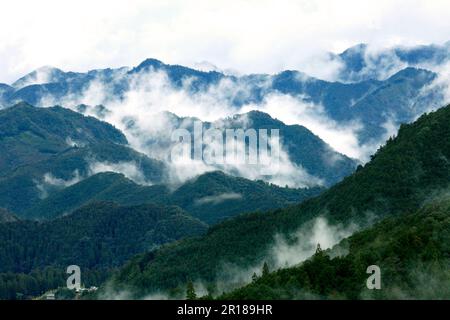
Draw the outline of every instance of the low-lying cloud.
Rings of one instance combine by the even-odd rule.
[[[210,196],[203,197],[201,198],[195,199],[194,203],[197,205],[210,204],[216,205],[228,200],[238,200],[242,199],[242,194],[236,193],[221,193],[221,194]]]
[[[151,70],[131,77],[130,83],[130,89],[126,91],[121,99],[114,98],[111,86],[97,79],[92,81],[82,94],[76,93],[70,93],[61,99],[56,99],[52,96],[45,96],[41,99],[40,106],[46,106],[58,104],[75,109],[77,105],[83,104],[92,105],[105,105],[108,111],[100,116],[96,113],[95,108],[89,108],[85,110],[86,114],[98,117],[114,125],[124,132],[132,147],[150,157],[169,162],[169,166],[172,170],[169,174],[174,183],[182,182],[199,174],[218,169],[218,167],[205,164],[197,159],[183,159],[183,161],[173,162],[167,161],[173,144],[170,140],[172,132],[177,129],[189,126],[196,119],[213,122],[218,119],[230,117],[239,112],[249,110],[248,106],[237,107],[232,102],[237,93],[242,97],[250,94],[250,89],[244,85],[225,79],[203,91],[192,93],[189,86],[193,79],[185,79],[183,86],[179,88],[175,88],[165,72]],[[291,162],[287,153],[281,145],[279,152],[280,156],[280,167],[277,175],[269,177],[263,175],[253,168],[234,163],[227,163],[221,169],[230,174],[234,173],[250,179],[262,179],[275,184],[299,187],[324,184],[321,180],[308,174],[302,167]],[[273,99],[266,102],[264,106],[276,103],[280,100]],[[281,106],[277,105],[266,110],[271,111],[276,110]],[[181,120],[173,115],[189,117]],[[257,110],[259,105],[251,106]],[[215,122],[216,126],[221,122]],[[221,123],[225,127],[225,121]]]
[[[89,163],[89,174],[92,175],[103,172],[113,172],[122,174],[129,179],[140,185],[151,185],[152,183],[146,179],[145,175],[135,162],[132,161],[128,162],[116,162],[118,163],[106,162],[94,161]]]
[[[62,189],[68,187],[77,183],[83,179],[80,175],[78,170],[75,170],[72,175],[72,178],[68,179],[64,179],[55,177],[52,173],[45,173],[41,180],[34,180],[35,185],[39,192],[39,197],[42,199],[46,199],[53,189]]]

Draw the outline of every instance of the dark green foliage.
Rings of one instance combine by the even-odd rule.
[[[195,300],[197,297],[194,286],[191,280],[187,283],[186,294],[186,299],[189,300]]]
[[[20,217],[29,218],[42,218],[27,210],[46,196],[64,187],[45,184],[44,175],[49,174],[58,179],[69,181],[77,174],[81,179],[89,174],[89,167],[92,162],[105,162],[110,163],[127,162],[134,163],[143,174],[147,180],[156,183],[162,181],[165,167],[161,162],[149,158],[126,146],[127,141],[124,135],[111,125],[91,117],[86,117],[70,110],[59,107],[45,108],[36,108],[21,102],[13,107],[0,111],[0,178],[0,204]]]
[[[290,235],[306,222],[319,216],[324,216],[330,223],[356,223],[363,227],[387,217],[415,212],[433,193],[442,191],[449,187],[450,177],[450,168],[447,160],[450,156],[450,105],[437,111],[423,116],[411,125],[403,125],[395,139],[390,139],[385,146],[380,149],[370,162],[340,183],[314,198],[295,206],[262,214],[258,213],[243,215],[214,226],[208,232],[204,237],[184,241],[163,247],[150,256],[144,255],[133,260],[115,276],[115,281],[119,286],[126,285],[136,288],[139,293],[178,287],[190,279],[201,279],[207,282],[214,282],[216,276],[224,262],[231,263],[243,268],[261,263],[265,258],[276,234]],[[141,266],[131,277],[128,271],[135,270],[136,263]]]
[[[0,273],[8,274],[13,271],[16,275],[11,274],[16,284],[18,275],[22,273],[25,279],[38,277],[32,273],[40,274],[40,270],[50,266],[64,271],[67,266],[74,264],[80,266],[82,273],[98,271],[119,266],[132,256],[138,253],[149,251],[164,243],[173,241],[190,236],[202,234],[206,231],[206,225],[187,215],[180,209],[176,207],[163,207],[149,204],[129,207],[125,207],[109,202],[101,202],[88,205],[77,210],[70,215],[46,222],[20,221],[0,224]],[[15,292],[22,292],[18,286]],[[47,289],[52,288],[48,282]],[[29,289],[28,293],[37,291]],[[0,287],[8,285],[0,283]]]
[[[49,290],[60,288],[56,294],[61,293],[68,298],[74,295],[72,291],[65,289],[67,277],[69,276],[66,272],[66,267],[48,267],[41,269],[36,269],[28,273],[16,273],[10,272],[0,273],[0,300],[25,299],[31,299],[43,294],[44,293]],[[114,269],[108,269],[98,269],[94,270],[86,269],[82,270],[81,278],[82,284],[87,287],[96,286],[104,282],[110,276]],[[64,298],[60,296],[59,298]]]
[[[119,174],[108,172],[94,175],[74,185],[53,194],[28,210],[25,216],[52,218],[64,213],[68,213],[82,205],[92,201],[105,200],[114,201],[123,205],[133,205],[145,203],[154,203],[179,206],[195,217],[207,223],[212,224],[229,217],[245,212],[257,210],[265,210],[285,206],[289,204],[300,202],[321,192],[322,188],[299,189],[283,188],[260,181],[252,181],[242,178],[230,176],[220,172],[212,172],[204,174],[187,182],[174,191],[163,185],[143,186],[137,184]],[[220,198],[231,194],[232,198]]]
[[[264,262],[262,270],[262,276],[266,276],[268,275],[270,271],[269,270],[268,264],[265,262]]]
[[[109,143],[126,144],[127,140],[121,132],[108,124],[91,117],[86,117],[78,113],[60,107],[46,108],[36,108],[25,103],[20,103],[12,107],[0,111],[0,155],[0,176],[13,169],[23,165],[37,163],[69,148],[68,139],[80,144]]]
[[[430,205],[416,213],[396,218],[389,218],[364,231],[355,234],[344,241],[343,245],[349,248],[348,255],[330,258],[329,253],[318,251],[314,256],[297,267],[279,270],[262,276],[246,286],[224,295],[222,299],[306,299],[312,298],[329,299],[362,299],[366,298],[389,299],[450,299],[450,293],[450,204],[449,200]],[[369,276],[365,271],[369,265],[378,265],[381,271],[381,290],[368,290],[365,282]]]
[[[80,180],[89,174],[89,167],[92,162],[113,163],[127,162],[135,164],[149,182],[158,182],[162,180],[164,170],[164,166],[161,162],[150,159],[128,147],[116,144],[96,144],[81,148],[70,148],[47,159],[34,164],[21,166],[0,179],[0,203],[20,217],[38,219],[53,217],[56,215],[52,210],[48,211],[42,211],[32,208],[40,203],[42,199],[64,188],[64,185],[56,186],[45,182],[44,177],[48,173],[55,178],[70,181],[78,174]],[[82,197],[88,197],[91,195],[87,194]],[[69,206],[68,209],[74,209]]]

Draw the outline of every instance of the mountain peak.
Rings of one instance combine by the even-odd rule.
[[[149,59],[146,59],[142,62],[136,67],[131,70],[133,72],[138,72],[142,70],[145,70],[151,67],[155,68],[156,69],[160,68],[165,65],[164,64],[162,61],[152,58],[147,58]]]
[[[419,75],[427,76],[433,79],[436,75],[432,72],[425,69],[423,69],[415,67],[407,67],[399,71],[390,77],[388,80],[395,80],[404,77],[410,78]]]
[[[12,85],[14,88],[19,89],[29,85],[36,84],[41,84],[61,81],[64,78],[65,72],[57,68],[49,66],[43,66],[31,72],[14,82]]]
[[[341,56],[351,54],[361,53],[368,49],[368,45],[364,43],[360,43],[346,49],[338,55]]]

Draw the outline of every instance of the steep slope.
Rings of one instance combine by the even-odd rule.
[[[421,117],[415,123],[401,126],[397,138],[389,140],[364,167],[359,167],[356,172],[322,194],[299,205],[262,214],[258,213],[244,215],[212,227],[203,238],[188,240],[164,247],[154,253],[136,257],[114,279],[117,288],[134,288],[138,294],[176,287],[186,283],[188,279],[200,279],[206,282],[214,282],[225,263],[244,269],[257,265],[270,258],[270,253],[276,234],[290,238],[301,227],[320,216],[333,225],[340,224],[346,225],[357,224],[361,227],[367,226],[376,221],[389,216],[396,216],[416,211],[425,200],[435,193],[447,189],[450,181],[450,126],[450,105],[437,111]]]
[[[319,187],[311,188],[301,188],[297,189],[291,188],[281,187],[261,181],[253,181],[238,177],[233,177],[218,171],[204,174],[187,182],[172,193],[168,201],[181,207],[195,217],[209,224],[213,224],[226,218],[229,218],[245,212],[261,211],[283,207],[295,203],[301,202],[322,192],[324,189]]]
[[[22,165],[31,164],[48,159],[52,156],[67,149],[74,144],[82,146],[97,143],[107,143],[128,144],[125,136],[111,125],[60,107],[46,108],[36,108],[25,103],[20,103],[10,108],[0,111],[0,151],[2,155],[0,159],[0,175]]]
[[[326,299],[450,299],[450,203],[449,199],[430,204],[413,214],[385,220],[366,230],[359,232],[344,240],[331,252],[319,251],[310,259],[296,267],[276,271],[254,279],[251,284],[224,295],[221,299],[309,299],[313,298]],[[381,273],[381,290],[369,290],[366,285],[366,281],[369,276],[366,272],[367,266],[378,265]],[[346,248],[345,256],[335,256],[334,252],[342,248]]]
[[[126,146],[115,144],[98,144],[80,148],[76,147],[69,148],[43,161],[19,167],[0,178],[0,204],[21,216],[27,218],[40,218],[40,216],[29,211],[30,208],[52,194],[78,182],[98,172],[114,170],[122,171],[140,183],[149,183],[164,181],[165,167],[163,163],[149,158]]]
[[[342,64],[341,73],[337,82],[325,81],[311,77],[301,72],[288,70],[272,75],[263,74],[236,76],[228,75],[216,71],[204,72],[183,66],[166,64],[156,59],[148,59],[133,68],[93,70],[85,73],[63,72],[50,69],[45,72],[37,70],[22,78],[15,88],[11,87],[4,96],[4,105],[8,106],[22,100],[34,105],[43,106],[50,104],[58,104],[74,107],[80,103],[95,105],[100,101],[89,99],[90,87],[103,88],[106,94],[104,101],[100,102],[107,107],[112,102],[121,102],[132,90],[152,91],[152,87],[147,85],[148,76],[155,73],[163,74],[170,88],[191,97],[195,100],[207,97],[215,101],[219,95],[221,102],[238,112],[241,106],[246,106],[255,109],[264,104],[274,96],[287,95],[301,106],[312,103],[318,112],[317,116],[325,116],[339,125],[346,126],[359,124],[358,139],[361,144],[378,144],[388,132],[386,128],[388,124],[396,126],[405,121],[412,121],[425,111],[439,107],[445,96],[436,86],[433,90],[429,85],[435,80],[436,73],[420,69],[435,65],[441,65],[449,59],[450,49],[448,45],[441,46],[432,46],[412,48],[396,48],[376,53],[372,52],[363,45],[350,48],[339,55],[329,55],[332,61]],[[425,94],[429,97],[420,104],[415,103]],[[49,82],[33,81],[39,78],[44,79]]]
[[[154,149],[161,153],[166,153],[168,158],[174,144],[170,133],[179,128],[187,129],[193,137],[195,133],[195,127],[198,123],[204,132],[212,128],[222,131],[225,148],[227,143],[226,136],[226,129],[245,130],[254,129],[258,134],[260,129],[266,129],[269,137],[272,129],[279,130],[280,146],[287,155],[288,159],[280,159],[281,167],[289,162],[292,166],[292,170],[288,173],[279,172],[280,179],[290,181],[289,186],[315,186],[319,184],[329,186],[334,184],[353,172],[359,162],[344,155],[334,150],[320,138],[305,127],[298,125],[288,125],[277,119],[272,118],[269,114],[258,111],[251,111],[246,113],[240,114],[210,122],[204,122],[196,118],[188,117],[179,117],[174,114],[166,112],[160,114],[155,118],[164,120],[167,126],[167,134],[158,133],[154,136],[149,132],[146,143],[150,150]],[[227,166],[216,165],[215,168],[237,176],[241,175],[246,177],[247,172],[232,163]],[[257,171],[249,165],[241,167],[247,168],[249,172]],[[249,148],[249,138],[244,142]]]
[[[173,191],[164,185],[143,186],[137,184],[120,174],[108,172],[97,174],[51,195],[29,209],[25,215],[31,217],[52,218],[65,213],[69,213],[80,206],[93,201],[104,200],[113,201],[123,205],[135,205],[145,203],[154,203],[179,206],[193,216],[208,224],[212,224],[229,217],[245,212],[249,212],[257,210],[266,210],[285,206],[289,204],[300,202],[321,192],[322,188],[299,189],[282,188],[259,181],[252,181],[245,179],[226,175],[220,172],[207,173],[189,181]]]
[[[373,79],[385,79],[402,68],[409,67],[438,66],[442,65],[449,61],[450,57],[450,47],[448,43],[441,45],[427,45],[407,47],[395,47],[382,50],[374,50],[365,44],[359,44],[349,48],[338,55],[331,55],[331,58],[343,64],[339,76],[341,81],[348,82],[355,82]]]
[[[308,174],[323,180],[326,186],[330,186],[340,181],[354,171],[358,162],[357,161],[337,152],[316,135],[306,128],[299,125],[287,125],[265,113],[257,111],[253,111],[243,114],[234,116],[230,126],[238,128],[244,122],[248,128],[263,129],[279,129],[281,145],[286,148],[288,154],[291,161],[297,165],[305,169]]]
[[[117,170],[130,173],[131,177],[141,183],[157,183],[162,181],[165,174],[165,167],[162,162],[151,159],[127,146],[127,140],[121,132],[109,124],[60,107],[46,108],[37,108],[21,103],[11,108],[0,111],[0,149],[1,153],[0,162],[0,205],[14,212],[20,216],[38,218],[38,216],[32,216],[24,215],[26,210],[50,194],[100,171]]]

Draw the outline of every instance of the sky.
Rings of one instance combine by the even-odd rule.
[[[46,0],[34,1],[17,0],[3,3],[0,13],[0,82],[10,83],[32,70],[47,65],[73,71],[85,71],[97,68],[135,66],[146,58],[156,58],[171,64],[180,64],[199,68],[212,64],[225,71],[239,73],[275,73],[284,69],[296,69],[327,80],[329,70],[323,67],[324,52],[339,52],[350,46],[363,42],[379,47],[387,47],[395,45],[440,44],[450,40],[450,0],[367,0],[294,0],[246,0],[236,1],[224,0],[154,1],[78,0]]]

